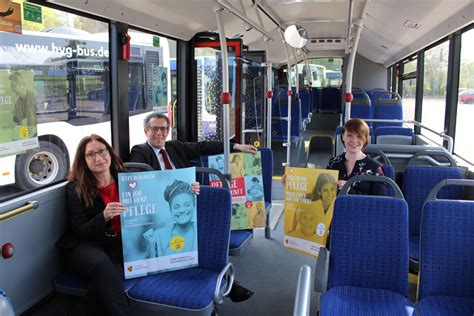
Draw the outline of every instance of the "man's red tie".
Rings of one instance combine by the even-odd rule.
[[[160,152],[162,156],[163,160],[164,161],[166,170],[170,170],[173,169],[173,168],[170,162],[167,152],[166,153],[165,149],[161,149]]]

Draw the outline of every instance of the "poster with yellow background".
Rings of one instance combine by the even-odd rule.
[[[20,4],[11,2],[7,0],[0,0],[0,31],[9,32],[20,34],[22,33],[22,28],[21,9]]]
[[[332,218],[334,203],[337,193],[338,170],[314,169],[286,167],[285,172],[286,179],[285,183],[284,202],[284,246],[289,249],[315,257],[319,254],[319,248],[325,246],[329,228]]]

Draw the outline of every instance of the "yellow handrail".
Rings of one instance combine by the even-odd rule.
[[[39,207],[39,202],[37,201],[27,201],[25,205],[13,210],[0,214],[0,222],[2,222],[17,216],[24,213],[28,212]]]

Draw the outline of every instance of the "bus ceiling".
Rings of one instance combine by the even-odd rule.
[[[474,18],[474,2],[470,0],[458,0],[454,6],[450,0],[411,1],[402,3],[395,1],[342,0],[303,0],[241,0],[237,1],[219,0],[220,3],[229,3],[256,25],[260,25],[258,14],[260,14],[264,30],[276,40],[268,41],[269,60],[276,64],[286,64],[286,58],[278,33],[288,25],[297,24],[305,28],[310,36],[306,47],[307,57],[323,56],[327,57],[345,55],[352,39],[351,30],[354,20],[361,19],[363,23],[357,53],[374,62],[388,66],[439,39],[473,22]],[[205,0],[187,1],[185,6],[181,1],[163,3],[145,0],[127,1],[116,0],[98,1],[50,0],[36,2],[41,3],[49,2],[152,31],[182,40],[189,40],[197,33],[210,30],[217,32],[217,23],[214,13],[215,0]],[[254,30],[250,24],[245,22],[228,12],[222,12],[227,38],[239,36],[251,50],[265,50],[264,35]]]

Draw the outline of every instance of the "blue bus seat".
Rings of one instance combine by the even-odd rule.
[[[300,88],[299,91],[299,95],[301,103],[301,118],[305,123],[310,122],[311,118],[311,114],[310,116],[311,111],[310,106],[312,97],[310,92],[308,89],[304,88]]]
[[[414,145],[414,132],[412,128],[393,126],[385,126],[379,127],[375,130],[375,144],[385,144],[406,145]]]
[[[364,120],[372,118],[372,110],[371,101],[368,95],[362,90],[358,88],[353,88],[352,93],[353,95],[353,99],[350,106],[350,118],[359,118]],[[371,127],[373,123],[367,122],[368,126]],[[344,105],[343,110],[345,114],[345,107]]]
[[[431,192],[423,208],[420,237],[420,265],[418,289],[418,302],[416,306],[419,315],[474,315],[474,236],[473,232],[474,222],[474,201],[446,200],[436,199],[437,192],[443,187],[453,185],[474,186],[474,180],[443,180]]]
[[[419,255],[420,222],[423,205],[428,195],[438,182],[447,179],[463,179],[462,171],[456,167],[437,167],[431,166],[409,165],[404,172],[402,190],[409,207],[409,256],[411,263],[411,269],[416,271],[418,269]],[[462,195],[461,187],[446,187],[440,193],[441,198],[460,199]]]
[[[353,99],[362,99],[366,97],[366,96],[368,97],[367,93],[362,89],[357,87],[352,87],[352,91]],[[370,102],[370,99],[369,100]]]
[[[315,272],[315,291],[323,292],[320,303],[320,315],[414,315],[414,306],[406,297],[408,285],[408,207],[399,189],[394,182],[386,177],[363,176],[350,179],[342,189],[335,202],[330,237],[330,252],[324,247],[320,249]],[[394,197],[347,195],[347,191],[355,181],[375,181],[384,183],[391,186],[396,193]],[[327,292],[325,292],[325,285],[324,276],[327,272]]]
[[[231,209],[231,198],[230,191],[222,188],[215,188],[202,185],[197,200],[198,250],[199,267],[161,273],[147,276],[137,281],[127,292],[132,308],[137,307],[158,312],[193,312],[210,316],[216,304],[222,304],[222,297],[229,293],[233,282],[233,269],[232,264],[228,262],[228,248],[230,231]]]
[[[311,88],[312,100],[312,112],[314,113],[319,112],[320,107],[321,103],[321,89],[315,88],[317,87],[313,87]]]
[[[382,88],[375,88],[366,92],[369,97],[371,101],[372,111],[372,119],[374,116],[374,106],[377,99],[379,99],[379,97],[382,99],[389,99],[390,97],[391,96],[386,93],[388,92],[386,89]]]
[[[272,100],[272,122],[271,126],[272,132],[272,139],[275,140],[285,141],[287,139],[288,115],[288,98],[287,91],[280,87],[276,87]],[[293,94],[291,98],[291,131],[290,137],[291,141],[298,141],[302,125],[299,102]]]
[[[340,88],[332,87],[323,87],[321,93],[321,102],[319,110],[319,112],[324,113],[340,113],[341,103],[341,90]]]
[[[402,100],[400,96],[396,93],[390,93],[386,93],[381,95],[376,99],[375,103],[372,103],[373,107],[373,118],[376,119],[399,120],[403,120],[403,111]],[[402,126],[402,123],[378,122],[373,122],[372,126],[375,131],[378,127],[386,126]],[[393,96],[393,99],[384,99],[384,96]]]

